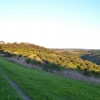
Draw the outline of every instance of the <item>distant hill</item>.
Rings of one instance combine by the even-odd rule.
[[[53,49],[57,52],[60,52],[67,55],[70,55],[79,57],[86,54],[90,54],[91,52],[91,50],[83,49]]]
[[[34,44],[27,43],[21,42],[23,43],[18,43],[14,42],[16,43],[1,43],[0,46],[0,50],[1,54],[5,56],[6,57],[24,57],[24,58],[27,63],[36,64],[40,66],[43,66],[43,69],[49,71],[56,70],[60,70],[58,71],[65,69],[69,69],[67,68],[73,69],[77,71],[78,71],[78,70],[87,75],[100,75],[100,66],[87,60],[82,60],[80,57],[80,56],[88,53],[89,55],[90,51],[82,50],[70,51],[72,50],[67,51],[61,50],[63,51],[59,50],[53,50],[42,47]]]
[[[92,62],[97,64],[100,65],[100,50],[96,50],[90,49],[91,50],[83,49],[54,49],[55,51],[68,55],[79,57],[84,60],[92,61]]]
[[[92,50],[90,54],[86,54],[81,56],[81,57],[83,60],[87,60],[92,61],[92,62],[97,64],[100,65],[100,50]]]

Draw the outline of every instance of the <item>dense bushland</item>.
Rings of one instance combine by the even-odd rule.
[[[90,75],[91,77],[91,75],[98,76],[99,78],[100,74],[100,66],[87,60],[83,60],[77,56],[73,55],[75,56],[69,54],[65,54],[60,52],[58,52],[55,50],[47,49],[43,47],[41,47],[37,45],[26,43],[18,43],[14,42],[16,43],[4,43],[0,44],[1,51],[0,49],[1,54],[4,54],[4,56],[9,57],[17,56],[18,57],[23,57],[25,59],[26,63],[31,64],[36,64],[42,66],[44,66],[44,70],[49,70],[47,69],[55,70],[53,69],[60,70],[61,70],[65,68],[69,68],[77,70],[82,71],[82,73],[86,75]],[[79,54],[81,52],[80,50]]]

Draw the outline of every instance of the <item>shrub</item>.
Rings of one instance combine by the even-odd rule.
[[[76,67],[78,68],[76,69],[81,70],[81,67],[79,66]]]
[[[5,54],[5,57],[12,57],[14,55],[8,52],[3,53]]]
[[[19,54],[18,57],[22,57],[22,54]]]
[[[4,54],[4,50],[0,50],[0,53],[3,54]]]
[[[29,64],[31,63],[31,59],[26,59],[26,63]]]

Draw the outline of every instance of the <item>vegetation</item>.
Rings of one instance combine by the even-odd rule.
[[[17,92],[13,87],[12,85],[11,87],[11,85],[7,79],[4,75],[2,70],[0,68],[0,100],[23,100],[20,96],[19,92],[18,94]],[[0,67],[1,67],[1,66],[0,65]]]
[[[32,69],[32,68],[23,67],[8,61],[0,57],[0,65],[7,75],[19,85],[33,100],[99,100],[100,98],[100,85],[95,85],[77,81],[61,77],[47,72],[45,72],[41,70]]]
[[[93,62],[99,65],[100,65],[100,50],[93,50],[90,54],[86,54],[81,56],[82,59],[84,60],[88,60]]]
[[[79,57],[86,54],[90,54],[91,52],[91,50],[81,49],[53,49],[57,52],[61,52],[60,53],[72,56],[77,57]]]
[[[92,50],[82,49],[55,49],[55,51],[60,52],[67,55],[76,56],[82,58],[83,60],[87,60],[92,61],[92,62],[97,64],[100,65],[100,50],[96,50],[90,49]]]
[[[83,60],[80,58],[78,57],[84,54],[88,53],[88,54],[92,52],[90,49],[90,51],[86,50],[76,50],[76,53],[75,50],[73,51],[70,50],[67,52],[67,55],[65,52],[67,51],[63,50],[65,51],[47,49],[43,47],[38,46],[33,44],[25,43],[6,43],[2,42],[0,45],[1,49],[0,52],[5,55],[4,56],[8,57],[12,57],[16,56],[20,57],[24,57],[25,60],[27,64],[34,64],[32,65],[36,64],[40,66],[41,66],[45,67],[43,69],[47,71],[50,69],[51,71],[55,69],[56,70],[61,70],[67,68],[69,68],[82,71],[83,74],[87,75],[91,75],[95,76],[100,77],[100,65],[98,65],[87,60]],[[70,51],[69,55],[68,53]],[[86,73],[88,72],[89,74]],[[74,53],[71,53],[72,52]],[[76,56],[77,55],[79,56]]]

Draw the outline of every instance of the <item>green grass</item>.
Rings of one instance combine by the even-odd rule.
[[[9,77],[17,83],[19,84],[19,88],[20,87],[34,100],[100,100],[100,85],[96,85],[83,82],[77,81],[70,79],[64,78],[50,73],[43,71],[30,68],[23,67],[8,61],[2,58],[0,58],[0,65],[4,71],[8,74]]]
[[[0,100],[23,100],[17,92],[13,87],[8,81],[4,75],[1,69],[0,70]]]

